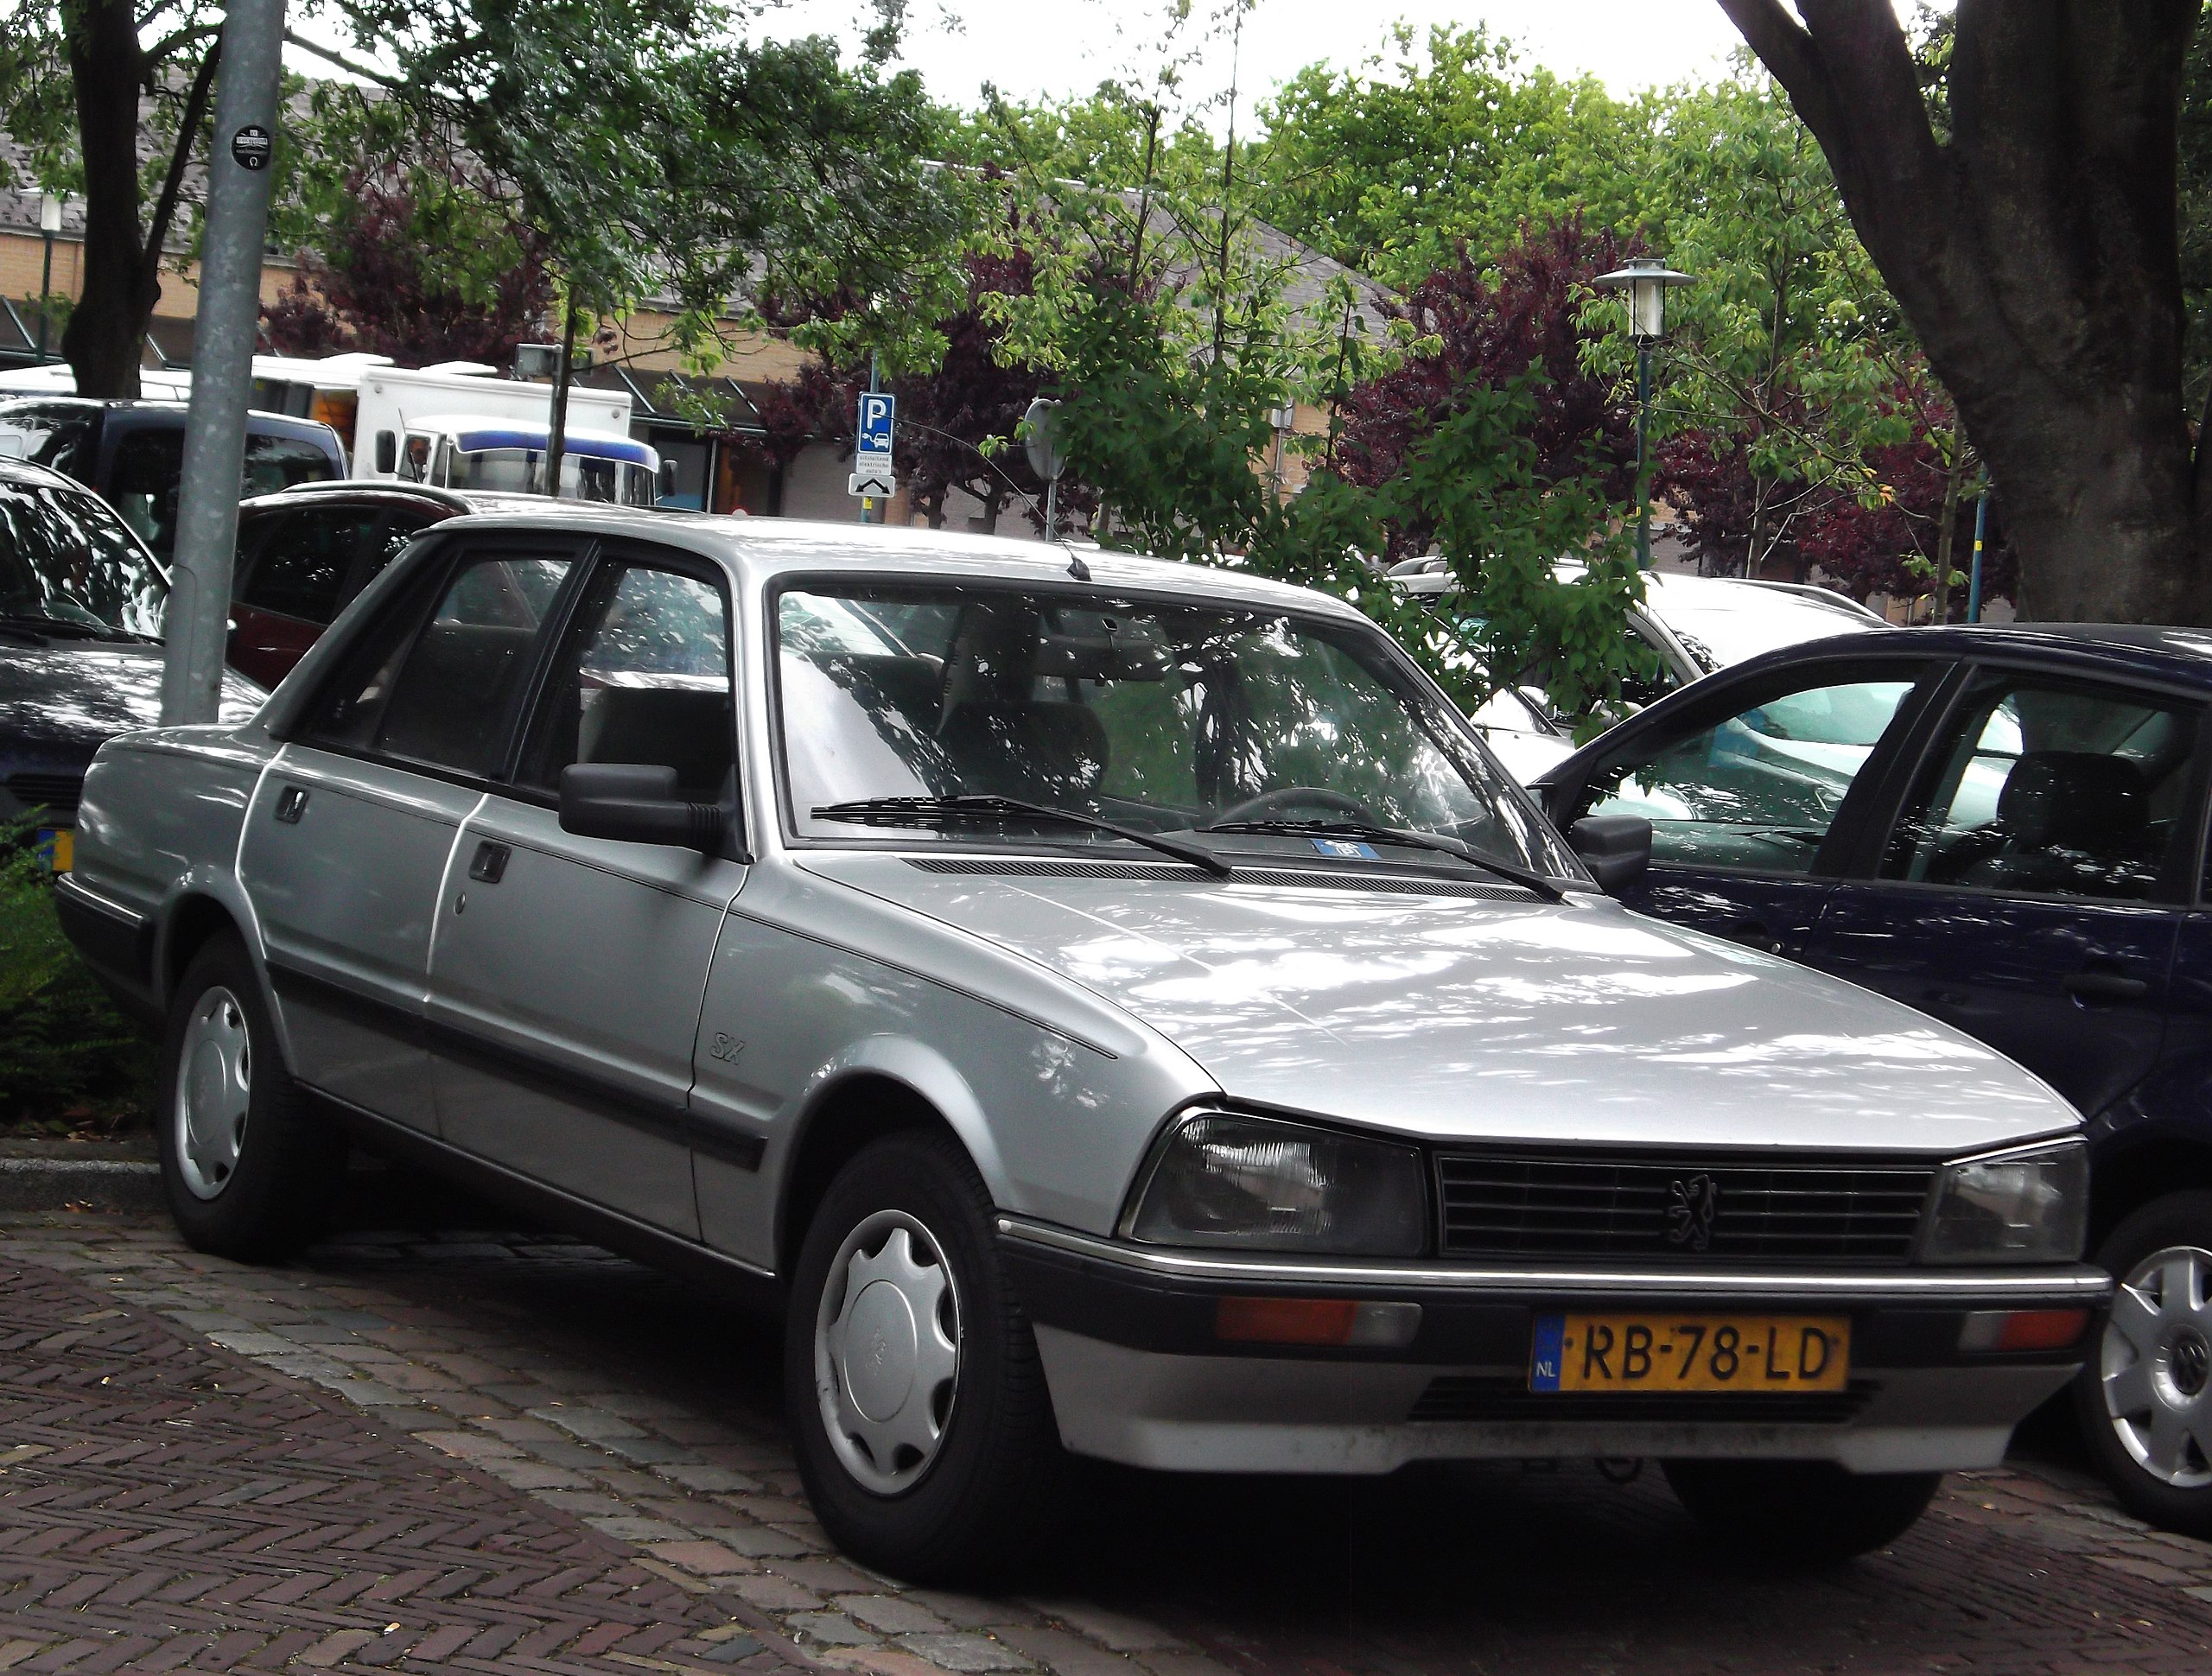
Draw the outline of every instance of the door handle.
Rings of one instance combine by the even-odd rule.
[[[2087,969],[2067,975],[2063,981],[2063,987],[2078,1000],[2092,1004],[2107,1004],[2141,1000],[2148,994],[2147,981],[2103,969]]]
[[[468,875],[471,879],[489,884],[499,883],[511,854],[510,846],[485,840],[479,844],[468,868]]]
[[[297,824],[302,816],[308,799],[308,791],[304,788],[294,785],[285,787],[280,794],[274,809],[274,818],[281,823]]]

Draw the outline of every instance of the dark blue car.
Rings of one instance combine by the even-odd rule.
[[[1642,815],[1654,828],[1649,871],[1617,892],[1634,908],[1855,981],[1974,1034],[2042,1076],[2089,1119],[2094,1197],[2091,1248],[2122,1284],[2075,1392],[2087,1438],[2122,1500],[2143,1518],[2202,1535],[2212,1534],[2212,883],[2208,875],[2208,788],[2212,786],[2212,630],[2068,626],[1891,631],[1802,644],[1710,676],[1619,726],[1555,768],[1538,790],[1562,828],[1587,815]],[[1928,1054],[1927,1098],[1939,1110],[1946,1082],[1936,1044],[1900,1038],[1899,1055]]]

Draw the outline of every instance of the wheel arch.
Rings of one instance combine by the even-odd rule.
[[[777,1268],[788,1275],[813,1216],[839,1169],[861,1148],[892,1133],[934,1130],[953,1138],[975,1165],[995,1203],[1004,1203],[1003,1165],[980,1107],[964,1079],[936,1053],[920,1044],[878,1039],[823,1079],[807,1098],[797,1126],[778,1199],[775,1239]]]
[[[2128,1215],[2159,1199],[2181,1192],[2212,1190],[2212,1142],[2166,1133],[2096,1160],[2092,1169],[2091,1209],[2088,1244],[2093,1254]]]

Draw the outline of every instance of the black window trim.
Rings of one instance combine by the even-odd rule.
[[[2133,672],[2110,671],[2073,660],[2055,661],[1999,653],[1961,656],[1936,703],[1929,708],[1910,750],[1901,752],[1885,779],[1884,799],[1867,824],[1849,877],[1855,882],[1924,894],[1965,894],[1991,899],[2125,907],[2150,911],[2178,912],[2204,902],[2208,786],[2212,786],[2212,704],[2202,689]],[[2196,822],[2179,822],[2160,865],[2153,896],[2143,898],[2007,890],[1883,877],[1880,869],[1897,820],[1969,697],[1990,678],[2127,696],[2163,708],[2192,709],[2197,716],[2196,736],[2185,769],[2184,807],[2195,809]]]

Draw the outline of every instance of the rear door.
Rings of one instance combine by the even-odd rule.
[[[2031,671],[1981,668],[1961,684],[1910,777],[1909,787],[1879,838],[1872,876],[1839,886],[1805,960],[1941,1018],[2018,1059],[2092,1116],[2123,1095],[2149,1071],[2160,1051],[2176,938],[2194,890],[2202,780],[2203,707],[2165,693]]]
[[[1561,785],[1549,800],[1563,827],[1586,815],[1638,815],[1652,821],[1652,866],[1643,881],[1619,894],[1630,906],[1764,950],[1797,955],[1806,948],[1885,766],[1948,665],[1933,658],[1889,658],[1827,661],[1720,685],[1707,702],[1624,730],[1620,742],[1573,786]]]
[[[688,1119],[695,1035],[715,938],[747,872],[734,840],[719,852],[577,837],[560,828],[556,796],[562,771],[573,763],[639,763],[675,767],[681,797],[736,808],[730,611],[726,583],[715,568],[687,556],[647,549],[602,551],[581,584],[511,777],[467,818],[436,922],[429,1000],[441,1121],[447,1139],[484,1158],[666,1231],[698,1237]]]
[[[240,543],[240,567],[234,587],[228,661],[237,669],[270,689],[283,680],[335,616],[366,556],[378,549],[385,515],[375,506],[338,503],[302,507],[261,519],[262,529]]]
[[[436,1127],[423,1028],[431,924],[461,824],[482,799],[488,776],[505,751],[537,651],[537,632],[576,558],[572,545],[542,542],[456,546],[363,635],[310,708],[305,724],[264,773],[245,823],[238,869],[262,927],[271,976],[302,1081],[368,1110],[422,1129]]]

